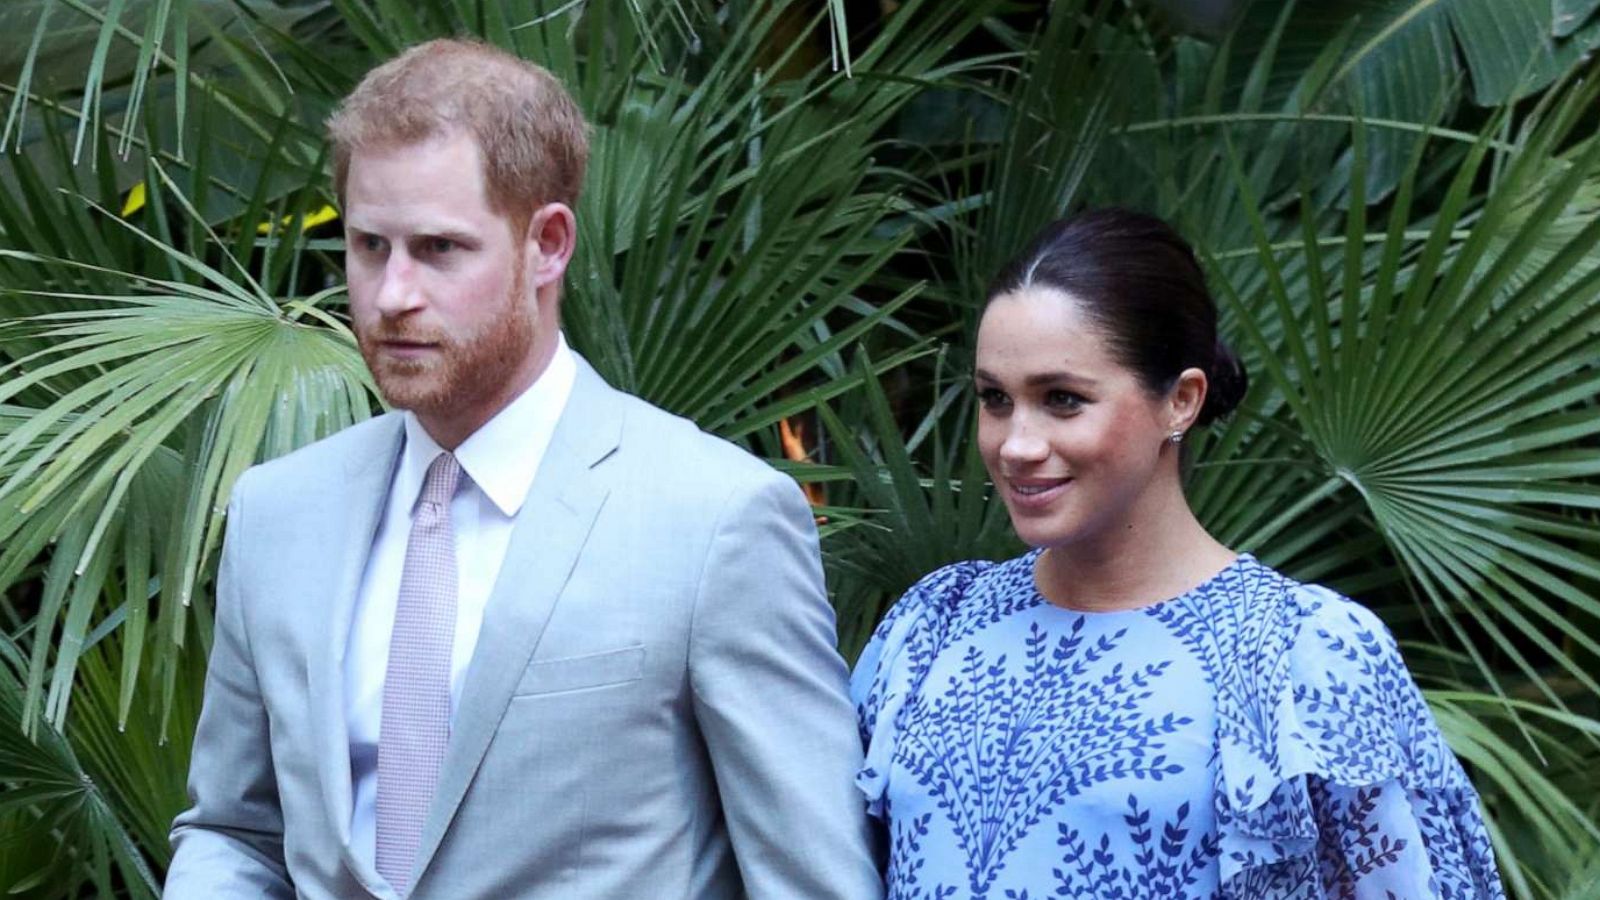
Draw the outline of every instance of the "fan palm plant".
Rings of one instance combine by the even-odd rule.
[[[66,196],[50,196],[43,176],[19,157],[18,179],[36,188],[5,204],[7,234],[49,233],[62,215],[72,227],[56,244],[4,251],[13,317],[1,400],[17,412],[0,438],[1,585],[10,584],[53,543],[31,643],[27,687],[53,725],[65,722],[78,645],[103,615],[108,581],[140,584],[159,575],[160,648],[180,646],[189,630],[187,610],[220,532],[220,499],[242,469],[367,415],[372,395],[333,287],[305,293],[301,267],[318,244],[298,224],[322,195],[314,178],[283,195],[275,172],[304,158],[298,147],[315,138],[315,124],[296,120],[263,81],[228,108],[282,108],[271,143],[253,152],[265,162],[230,233],[211,230],[201,198],[213,188],[204,144],[182,172],[152,158],[142,185],[148,200],[132,220],[115,215],[114,184],[81,185],[69,170]],[[813,375],[820,364],[909,299],[909,292],[876,306],[860,298],[860,287],[904,241],[874,228],[897,208],[895,198],[862,184],[872,166],[871,138],[903,103],[917,79],[937,75],[944,46],[978,24],[981,4],[900,18],[859,53],[852,82],[820,65],[797,78],[777,78],[786,56],[763,58],[785,5],[744,16],[698,22],[724,49],[714,55],[686,40],[645,53],[649,32],[630,16],[606,17],[603,8],[530,18],[517,30],[476,23],[547,65],[575,86],[596,121],[592,189],[580,210],[583,233],[565,308],[572,339],[614,381],[731,437],[747,436],[850,386]],[[165,535],[153,532],[146,481],[176,468],[185,505]],[[452,4],[393,12],[405,40],[467,25]],[[376,57],[395,43],[369,28],[374,9],[343,3],[353,32]],[[150,598],[129,588],[125,621],[142,635]],[[301,53],[311,84],[337,84],[338,71]],[[143,666],[136,648],[125,671],[124,710]],[[106,231],[121,232],[121,243],[101,249]],[[601,60],[575,52],[576,46],[603,48]],[[163,652],[166,692],[176,668]],[[671,75],[658,71],[655,55],[670,58]],[[38,716],[30,706],[23,723],[32,732]],[[633,67],[612,66],[614,50]]]
[[[906,239],[884,223],[903,208],[873,160],[874,141],[921,82],[944,75],[948,48],[982,21],[985,5],[916,4],[855,48],[849,77],[782,35],[823,31],[829,18],[782,3],[734,7],[618,2],[559,6],[351,3],[322,8],[339,19],[316,40],[343,53],[311,50],[272,20],[251,21],[247,37],[215,30],[216,75],[192,66],[167,79],[199,88],[182,127],[172,128],[149,106],[76,130],[91,110],[49,97],[32,97],[37,140],[9,161],[12,190],[0,195],[0,274],[6,287],[0,309],[0,581],[11,635],[0,781],[19,787],[0,803],[6,821],[44,829],[59,852],[48,863],[17,869],[19,882],[71,894],[75,883],[152,894],[165,856],[164,824],[176,809],[209,629],[211,555],[220,538],[222,501],[240,470],[369,416],[378,403],[347,326],[335,261],[342,244],[313,226],[327,202],[320,118],[366,67],[415,39],[472,30],[545,64],[571,85],[595,124],[590,190],[578,212],[584,228],[565,303],[570,338],[612,380],[729,437],[759,444],[775,435],[777,423],[862,380],[843,371],[843,350],[910,300],[914,290],[886,296],[863,289]],[[119,143],[138,151],[137,191],[120,177]],[[229,140],[174,142],[214,124]],[[874,372],[921,351],[913,345],[888,356]],[[83,134],[92,166],[72,164]]]
[[[1385,220],[1369,226],[1363,205],[1351,204],[1336,252],[1324,252],[1310,200],[1301,205],[1303,241],[1286,249],[1271,243],[1262,209],[1253,212],[1256,251],[1267,287],[1252,297],[1223,282],[1225,304],[1250,344],[1260,375],[1256,400],[1218,443],[1235,460],[1278,457],[1275,497],[1248,490],[1244,470],[1215,467],[1197,477],[1196,502],[1246,546],[1257,541],[1293,573],[1355,573],[1360,591],[1394,608],[1426,677],[1478,687],[1479,717],[1496,718],[1484,703],[1499,697],[1504,728],[1522,731],[1521,757],[1455,705],[1441,719],[1459,748],[1489,780],[1491,808],[1504,819],[1534,826],[1540,845],[1591,854],[1600,835],[1591,813],[1572,803],[1534,768],[1502,764],[1541,750],[1511,697],[1540,697],[1551,713],[1594,706],[1599,645],[1593,640],[1599,548],[1571,512],[1593,508],[1599,463],[1580,446],[1600,431],[1591,403],[1600,385],[1592,348],[1600,327],[1594,272],[1600,228],[1591,217],[1572,223],[1571,205],[1600,170],[1600,156],[1582,118],[1596,90],[1581,82],[1547,96],[1508,151],[1491,149],[1492,125],[1469,151],[1431,209],[1420,210],[1416,189],[1426,156],[1419,151],[1403,175]],[[1354,130],[1351,193],[1361,197],[1366,175],[1364,133]],[[1537,873],[1512,864],[1507,873],[1527,893],[1540,881]],[[1495,835],[1504,860],[1520,861],[1502,826]],[[1306,275],[1292,284],[1284,275],[1292,258]],[[1239,165],[1236,183],[1248,199],[1252,191]]]
[[[346,323],[320,121],[364,71],[413,41],[472,33],[547,65],[571,87],[594,123],[592,160],[565,307],[568,336],[610,380],[770,456],[818,489],[830,582],[847,656],[862,644],[887,603],[922,573],[956,558],[1009,556],[1017,547],[973,448],[967,345],[983,283],[1043,222],[1086,204],[1135,204],[1176,221],[1200,249],[1256,384],[1237,417],[1193,449],[1190,498],[1217,536],[1301,578],[1323,580],[1377,607],[1398,635],[1452,743],[1478,776],[1510,886],[1522,897],[1587,898],[1600,849],[1594,760],[1600,756],[1596,432],[1600,154],[1589,115],[1597,88],[1564,72],[1600,12],[1591,0],[1558,0],[1549,70],[1520,80],[1482,48],[1536,37],[1476,0],[1251,6],[1243,24],[1216,44],[1163,34],[1122,3],[1055,2],[1045,23],[997,3],[911,2],[852,36],[842,0],[740,4],[695,0],[32,0],[0,12],[17,38],[0,53],[9,98],[0,199],[0,879],[7,888],[41,897],[158,893],[167,822],[178,807],[204,663],[222,501],[239,471],[366,417],[380,407]],[[978,96],[999,127],[973,126],[950,144],[914,148],[896,140],[930,88]],[[1462,46],[1487,116],[1460,110],[1449,92],[1384,94],[1445,57],[1422,53],[1443,27]],[[780,439],[815,411],[810,448]]]
[[[1126,59],[1068,73],[1048,91],[1015,93],[1007,145],[973,156],[972,168],[936,208],[957,211],[948,223],[952,278],[970,309],[994,265],[1020,248],[1042,222],[1089,202],[1143,205],[1181,224],[1208,263],[1230,333],[1255,376],[1250,396],[1235,418],[1197,445],[1187,479],[1191,503],[1218,537],[1302,579],[1324,581],[1378,608],[1399,636],[1452,744],[1477,773],[1508,882],[1520,897],[1559,897],[1579,888],[1568,866],[1600,853],[1600,819],[1593,804],[1597,711],[1596,578],[1600,547],[1594,528],[1597,418],[1600,230],[1595,218],[1594,84],[1583,77],[1565,80],[1527,110],[1506,109],[1471,131],[1373,125],[1359,104],[1330,112],[1324,88],[1346,48],[1335,43],[1290,92],[1268,91],[1286,12],[1272,38],[1250,49],[1249,88],[1239,95],[1188,88],[1227,83],[1229,54],[1180,48],[1167,63],[1203,73],[1146,102],[1132,101],[1087,144],[1071,129],[1040,127],[1061,98],[1093,96],[1108,71],[1133,84]],[[973,541],[971,525],[996,513],[977,472],[954,478],[973,399],[953,376],[922,371],[941,388],[920,408],[940,417],[943,441],[918,455],[882,411],[830,416],[831,454],[856,474],[850,501],[867,511],[827,542],[843,590],[871,589],[862,601],[877,610],[921,573],[900,560],[929,564],[1007,551],[1003,539]],[[1427,137],[1409,144],[1391,201],[1373,206],[1347,199],[1368,197],[1374,127]],[[1055,182],[1036,176],[1037,155],[1016,152],[1018,141],[1032,151],[1054,145],[1091,158],[1081,177]],[[1080,163],[1047,155],[1045,171],[1062,178]],[[971,312],[951,358],[971,335]]]

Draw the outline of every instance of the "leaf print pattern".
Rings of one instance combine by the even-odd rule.
[[[1021,838],[1070,797],[1090,785],[1113,780],[1159,779],[1182,770],[1162,753],[1161,738],[1194,721],[1169,714],[1151,719],[1141,709],[1170,663],[1097,666],[1115,651],[1126,630],[1086,641],[1082,619],[1053,642],[1036,621],[1030,627],[1024,660],[1013,668],[1003,654],[991,662],[977,646],[969,644],[959,667],[940,696],[918,695],[899,761],[926,786],[967,854],[971,891],[980,896],[992,885],[1002,863]],[[1094,734],[1095,740],[1073,741],[1075,735]]]
[[[1150,810],[1140,808],[1138,798],[1130,793],[1123,821],[1137,850],[1131,857],[1134,867],[1116,865],[1116,857],[1109,852],[1110,836],[1102,835],[1099,845],[1090,852],[1078,831],[1058,822],[1058,845],[1066,848],[1065,858],[1074,861],[1071,865],[1051,870],[1056,880],[1054,896],[1082,900],[1138,900],[1153,897],[1192,897],[1217,851],[1215,833],[1206,834],[1197,842],[1189,843],[1190,803],[1181,803],[1172,818],[1162,823],[1159,838],[1152,827]]]
[[[1033,587],[1034,552],[1002,564],[967,563],[938,570],[913,588],[887,616],[859,661],[851,686],[868,758],[856,781],[889,834],[888,895],[892,900],[1129,900],[1152,897],[1272,900],[1331,897],[1406,900],[1498,900],[1504,896],[1471,784],[1440,735],[1389,634],[1369,611],[1325,589],[1297,584],[1245,555],[1194,591],[1140,610],[1085,615],[1048,605]]]

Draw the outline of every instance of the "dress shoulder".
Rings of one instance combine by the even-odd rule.
[[[944,566],[923,577],[903,594],[881,621],[857,661],[849,686],[866,755],[866,761],[855,782],[865,795],[871,812],[880,817],[900,714],[909,698],[915,693],[961,604],[977,578],[997,564],[987,561],[967,561]]]
[[[1214,630],[1224,651],[1208,662],[1218,691],[1218,762],[1215,800],[1225,893],[1234,897],[1321,895],[1429,900],[1487,900],[1504,897],[1474,790],[1440,731],[1385,625],[1369,609],[1322,586],[1301,584],[1257,563],[1242,570]]]

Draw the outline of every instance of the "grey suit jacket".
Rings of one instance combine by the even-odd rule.
[[[883,890],[869,850],[863,799],[852,784],[860,750],[809,511],[794,483],[738,449],[607,385],[582,361],[574,388],[515,528],[465,681],[441,780],[422,839],[411,896],[422,898],[783,898],[875,900]],[[351,784],[341,672],[352,608],[404,435],[400,417],[387,414],[249,471],[239,481],[230,504],[208,678],[188,781],[192,804],[173,824],[174,857],[166,887],[168,898],[395,897],[387,883],[350,853]]]

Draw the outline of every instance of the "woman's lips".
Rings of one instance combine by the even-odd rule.
[[[1049,506],[1064,493],[1073,480],[1069,477],[1050,479],[1005,479],[1009,502],[1013,508],[1030,511],[1041,510]]]

